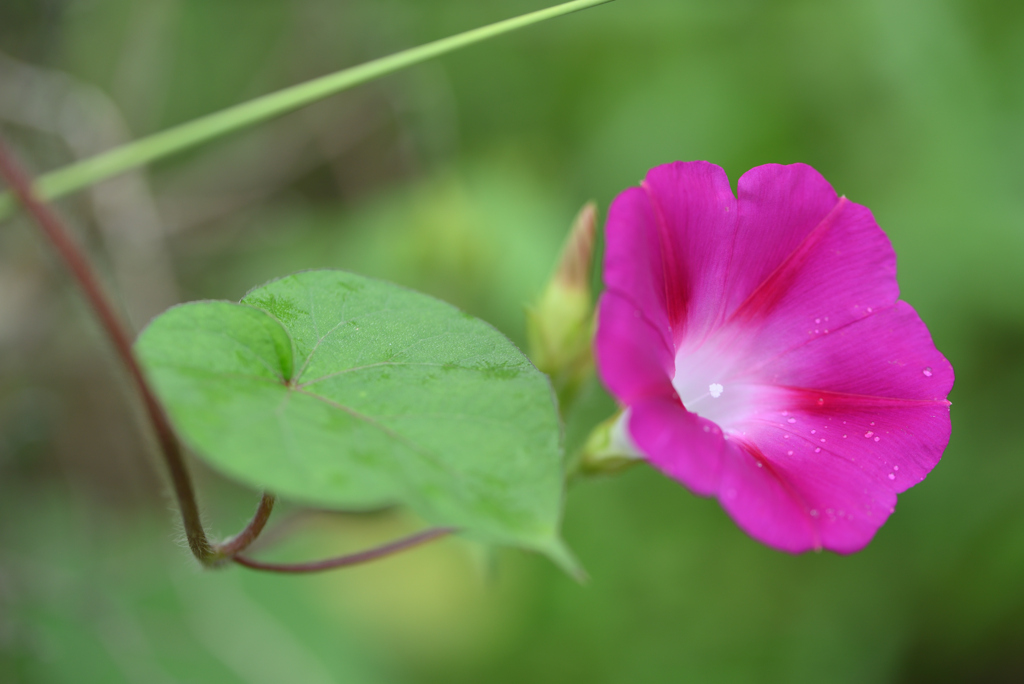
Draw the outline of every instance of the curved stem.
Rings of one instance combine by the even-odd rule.
[[[252,544],[265,527],[273,509],[276,497],[265,491],[251,521],[241,532],[221,544],[211,545],[202,524],[193,486],[184,457],[183,448],[156,393],[150,385],[132,349],[131,339],[107,297],[85,254],[64,227],[62,221],[50,207],[35,196],[30,178],[23,170],[0,139],[0,175],[57,251],[97,316],[142,399],[170,474],[191,552],[203,565],[210,566],[222,564],[229,559],[250,568],[285,573],[308,573],[367,562],[407,549],[451,533],[453,529],[443,528],[429,530],[389,544],[352,555],[316,562],[291,565],[260,562],[237,555]]]
[[[213,549],[216,556],[221,559],[228,559],[243,551],[251,545],[262,532],[271,514],[275,501],[275,495],[264,492],[256,511],[252,519],[245,528],[229,540],[215,545]]]
[[[38,179],[36,190],[39,197],[49,200],[63,196],[115,175],[258,122],[266,120],[360,84],[472,44],[542,21],[613,1],[609,0],[574,0],[565,3],[448,37],[293,86],[220,111],[124,145],[42,176]],[[10,195],[0,195],[0,220],[8,216],[15,206]]]
[[[371,549],[357,553],[319,561],[292,564],[263,562],[240,555],[236,555],[231,559],[236,563],[252,569],[272,572],[294,574],[312,573],[350,566],[375,560],[414,547],[455,532],[454,528],[435,528]]]
[[[145,376],[132,350],[131,338],[103,291],[102,287],[85,254],[66,230],[54,211],[35,196],[31,180],[0,141],[0,173],[20,202],[60,255],[99,320],[140,395],[169,472],[190,548],[197,559],[208,565],[216,559],[202,525],[193,487],[181,445],[160,402]]]

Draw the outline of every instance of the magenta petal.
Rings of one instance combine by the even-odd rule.
[[[757,334],[751,342],[759,355],[772,355],[833,332],[877,310],[890,306],[898,299],[898,289],[895,278],[895,255],[887,238],[867,209],[844,199],[838,201],[831,210],[731,314],[731,322]]]
[[[674,396],[671,379],[673,372],[673,357],[669,344],[644,314],[641,308],[616,292],[606,291],[601,297],[595,345],[597,364],[602,380],[615,396],[627,403],[646,397]]]
[[[851,462],[810,444],[794,445],[777,430],[755,436],[758,446],[742,440],[729,440],[743,456],[734,456],[723,470],[719,499],[726,510],[747,533],[759,540],[785,551],[798,552],[824,548],[843,553],[854,552],[867,544],[892,511],[895,504],[895,494]]]
[[[758,167],[739,179],[739,204],[734,203],[720,168],[694,162],[653,168],[641,187],[623,193],[610,211],[605,275],[608,291],[602,298],[596,346],[598,366],[611,392],[629,408],[629,435],[651,463],[699,494],[715,495],[741,528],[765,543],[790,552],[824,548],[846,553],[863,548],[893,511],[897,494],[923,479],[938,462],[951,434],[947,399],[954,373],[912,307],[898,300],[894,252],[868,209],[839,197],[815,170],[803,165]]]
[[[736,231],[737,205],[726,175],[720,167],[706,162],[688,162],[659,166],[649,172],[642,185],[648,196],[658,222],[662,259],[667,291],[666,299],[670,322],[674,327],[676,342],[684,334],[689,337],[700,336],[712,325],[719,323],[725,312],[725,286]]]
[[[757,374],[777,385],[824,390],[829,392],[909,400],[929,400],[946,405],[945,398],[952,387],[954,379],[952,367],[942,354],[935,348],[927,328],[910,305],[902,301],[837,330],[815,336],[802,346],[790,349],[765,363]]]
[[[752,294],[801,244],[835,207],[839,199],[831,186],[815,169],[803,164],[784,165],[770,164],[751,169],[738,180],[738,220],[736,244],[732,259],[729,287],[729,311],[733,310]]]
[[[628,189],[619,195],[610,207],[605,230],[606,251],[604,269],[604,279],[607,289],[618,293],[633,302],[664,339],[666,344],[671,345],[671,328],[665,298],[666,289],[656,216],[646,193],[641,187]]]
[[[629,432],[636,445],[648,458],[650,462],[671,477],[681,482],[697,494],[708,495],[717,493],[726,444],[717,425],[685,410],[675,398],[650,398],[631,404],[629,416]]]
[[[720,167],[704,162],[670,164],[652,169],[640,188],[632,188],[620,194],[610,209],[606,229],[606,254],[604,276],[608,289],[618,291],[636,303],[659,329],[669,331],[676,342],[682,335],[704,330],[724,313],[723,291],[736,223],[736,204],[727,177]]]

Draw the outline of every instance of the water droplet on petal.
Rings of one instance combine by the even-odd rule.
[[[867,438],[868,438],[872,437],[874,433],[871,431],[867,431],[864,436]]]
[[[816,434],[816,430],[812,429],[811,432],[811,434]]]
[[[934,374],[933,373],[932,369],[930,367],[926,367],[922,372],[926,377],[930,377]]]
[[[816,318],[815,321],[816,324],[820,324],[821,322],[821,318]]]
[[[895,478],[895,474],[891,473],[888,476],[888,477],[890,480],[894,480]]]
[[[822,448],[819,447],[815,448],[815,453],[820,453],[821,449]]]
[[[720,397],[724,390],[724,386],[719,383],[713,383],[709,385],[709,392],[712,398],[716,399]]]
[[[819,397],[817,400],[817,405],[821,406],[824,405],[825,402],[823,398]]]
[[[874,440],[875,442],[879,442],[880,441],[880,437],[876,436],[875,435]]]
[[[809,512],[812,517],[818,517],[819,514],[817,510],[813,509],[812,508]]]
[[[875,422],[873,421],[869,423],[871,424],[869,425],[874,426],[875,424]]]
[[[787,422],[791,424],[798,422],[795,420],[797,419],[792,418],[789,418]]]
[[[788,450],[790,451],[787,451],[787,455],[792,456],[794,452],[792,450]]]
[[[826,439],[825,438],[821,438],[820,440],[822,443],[826,442]]]
[[[898,465],[894,465],[893,469],[896,471],[900,470]]]
[[[705,425],[703,427],[703,431],[707,433],[707,432],[711,431],[710,430],[709,426]]]

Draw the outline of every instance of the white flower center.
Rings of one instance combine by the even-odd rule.
[[[677,352],[673,385],[687,410],[714,422],[727,433],[739,431],[742,423],[756,412],[755,394],[758,390],[741,371],[748,361],[736,344],[722,344],[725,336],[719,335],[707,340],[696,349],[684,347]]]

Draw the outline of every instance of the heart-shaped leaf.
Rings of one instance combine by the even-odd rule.
[[[403,503],[434,524],[456,527],[483,541],[518,545],[546,552],[563,565],[573,565],[558,536],[563,488],[560,426],[548,381],[511,342],[491,326],[433,298],[391,284],[340,271],[311,271],[290,276],[251,291],[239,304],[215,301],[195,302],[172,308],[154,320],[140,336],[136,349],[182,437],[210,464],[240,481],[298,501],[324,506],[358,508]]]

